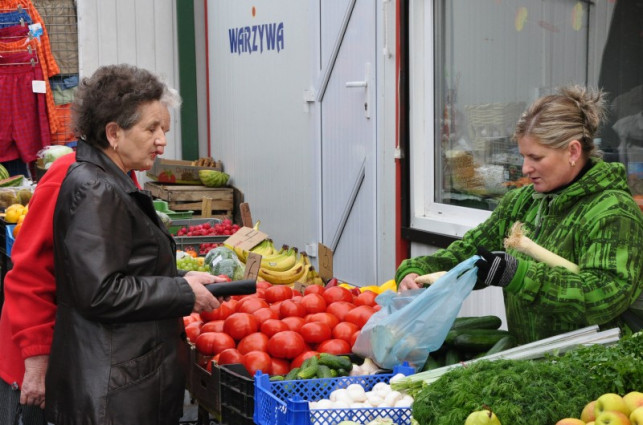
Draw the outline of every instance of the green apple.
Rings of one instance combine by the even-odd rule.
[[[576,418],[565,418],[558,421],[557,421],[555,425],[585,425],[585,422],[580,419]]]
[[[643,406],[639,407],[632,411],[629,418],[632,425],[643,425]]]
[[[595,423],[597,425],[631,425],[631,423],[626,415],[621,412],[617,411],[605,411],[597,416]]]
[[[593,400],[585,405],[581,413],[580,418],[580,419],[586,423],[590,422],[595,421],[596,416],[595,415],[595,408],[596,400]]]
[[[617,394],[613,393],[605,393],[596,399],[595,410],[595,415],[597,419],[601,413],[608,411],[613,411],[620,412],[627,416],[630,412],[625,402],[621,396]],[[596,419],[597,424],[599,423]]]
[[[643,393],[636,391],[632,391],[623,396],[623,399],[630,412],[632,412],[639,407],[643,407]]]
[[[496,415],[492,411],[487,409],[477,411],[473,412],[466,418],[465,425],[502,425]]]

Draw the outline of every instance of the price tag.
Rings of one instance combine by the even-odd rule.
[[[235,233],[225,240],[224,244],[236,247],[249,251],[258,244],[262,241],[267,238],[267,234],[249,227],[243,226]]]
[[[240,212],[242,225],[248,227],[253,227],[253,223],[251,214],[249,204],[244,202],[239,204],[239,208]]]
[[[319,274],[323,281],[326,282],[334,277],[333,270],[333,251],[329,248],[321,243],[318,243],[318,260]]]
[[[250,251],[246,260],[245,268],[244,279],[249,279],[256,280],[258,276],[259,269],[261,265],[262,256],[258,254]]]
[[[32,89],[33,93],[46,93],[46,85],[44,80],[32,80]]]

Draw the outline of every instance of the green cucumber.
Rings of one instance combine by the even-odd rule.
[[[494,353],[500,352],[506,350],[515,346],[515,342],[514,338],[510,335],[506,335],[498,341],[487,351],[485,355],[496,354]]]
[[[345,356],[337,356],[332,354],[326,353],[320,353],[319,358],[319,364],[323,364],[333,369],[339,369],[352,370],[352,363],[349,357]]]
[[[461,360],[460,357],[460,353],[455,349],[451,349],[447,351],[445,358],[445,366],[447,366],[452,365],[457,363]]]
[[[470,317],[460,317],[456,318],[451,328],[452,330],[461,329],[499,329],[503,321],[499,317],[492,315],[486,315],[488,316]]]
[[[317,378],[333,378],[331,370],[328,366],[322,364],[318,365],[316,376],[317,374]]]
[[[316,356],[312,356],[305,360],[301,367],[299,372],[297,373],[297,377],[303,379],[308,379],[316,376],[318,368],[318,361]],[[308,362],[306,366],[303,365]]]
[[[469,329],[458,334],[453,340],[452,343],[454,347],[463,351],[487,351],[501,339],[509,334],[508,331],[503,330],[483,329]]]
[[[284,376],[282,375],[274,375],[269,378],[269,381],[282,381],[284,380]]]
[[[425,371],[435,369],[441,366],[442,366],[439,361],[435,358],[433,356],[429,355],[426,360],[421,370],[421,371]]]
[[[297,378],[297,374],[299,373],[300,369],[301,368],[294,368],[285,376],[285,380],[289,381],[292,380],[296,380]]]

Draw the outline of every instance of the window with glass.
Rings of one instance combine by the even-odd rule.
[[[529,183],[522,174],[522,160],[512,136],[516,122],[527,106],[540,96],[554,92],[558,87],[574,83],[603,88],[608,94],[610,116],[595,142],[601,146],[606,160],[623,162],[627,167],[633,195],[643,198],[643,39],[640,32],[643,27],[643,1],[503,0],[409,0],[409,52],[412,215],[411,227],[457,237],[487,218],[505,192]]]

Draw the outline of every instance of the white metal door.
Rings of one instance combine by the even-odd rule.
[[[335,276],[339,279],[359,286],[377,284],[376,191],[376,125],[375,121],[376,79],[376,2],[365,0],[349,0],[345,1],[321,1],[321,25],[322,57],[327,63],[318,97],[321,104],[321,168],[322,242],[334,250],[333,268]]]

